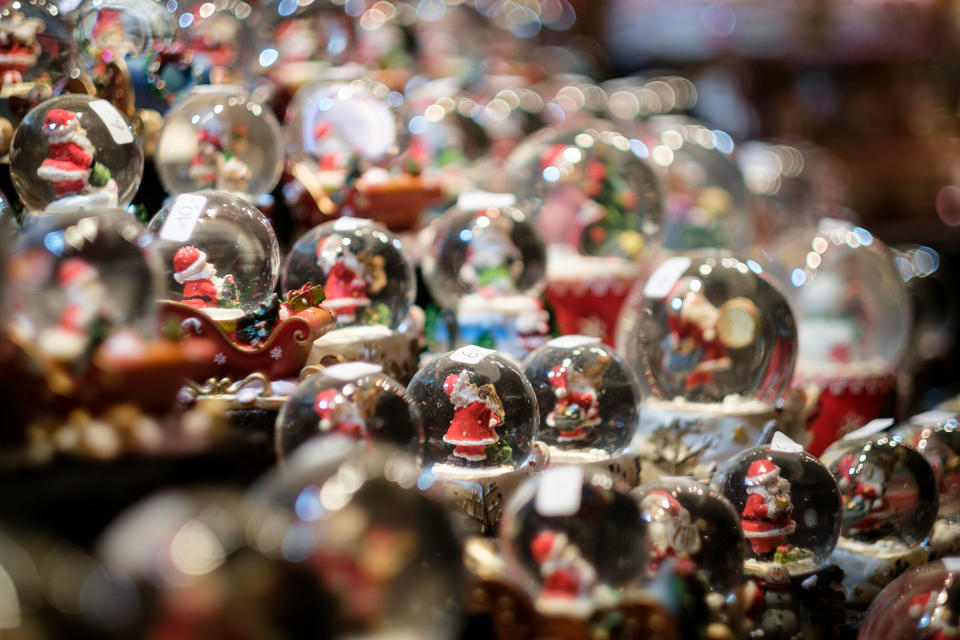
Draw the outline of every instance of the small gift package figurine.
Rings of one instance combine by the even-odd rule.
[[[931,466],[920,453],[893,437],[882,435],[861,443],[841,440],[824,452],[823,459],[837,479],[843,498],[843,526],[839,542],[830,559],[844,570],[849,607],[864,608],[894,578],[908,568],[928,562],[930,551],[923,545],[931,531],[937,515],[938,503],[937,481]]]
[[[548,316],[539,297],[545,285],[545,254],[543,245],[524,212],[514,206],[513,195],[472,191],[461,194],[456,205],[420,236],[424,250],[423,267],[424,279],[434,299],[457,315],[456,346],[476,344],[494,348],[519,360],[546,341]]]
[[[802,637],[834,637],[835,628],[843,623],[842,593],[837,568],[827,564],[839,536],[841,524],[841,496],[836,482],[830,472],[818,459],[803,451],[802,447],[779,432],[774,434],[772,444],[751,448],[732,458],[714,477],[712,486],[726,498],[740,514],[741,525],[748,544],[744,571],[760,585],[763,600],[755,619],[755,637],[783,639]]]
[[[797,316],[799,351],[794,384],[813,388],[819,393],[817,417],[811,426],[812,439],[808,449],[816,455],[821,454],[831,442],[881,415],[892,398],[895,370],[909,338],[910,306],[905,285],[887,247],[867,230],[839,220],[822,219],[816,227],[803,230],[789,229],[767,249],[767,270],[780,284]]]
[[[557,132],[549,128],[526,139],[507,159],[504,175],[509,176],[503,190],[517,195],[519,207],[532,217],[534,225],[548,247],[547,295],[562,333],[594,335],[611,344],[621,306],[639,273],[638,261],[659,236],[662,220],[661,198],[656,176],[646,161],[647,149],[640,143],[633,144],[609,123],[597,121],[586,127]]]
[[[422,423],[418,412],[406,396],[405,388],[384,373],[379,365],[361,362],[352,362],[323,368],[302,381],[282,407],[277,418],[275,442],[277,458],[282,459],[288,458],[292,451],[311,439],[335,434],[363,441],[374,440],[390,443],[415,454],[420,454],[424,439]]]
[[[627,309],[621,322],[618,350],[633,365],[649,395],[643,404],[638,436],[633,446],[640,452],[643,477],[648,481],[662,475],[691,475],[707,479],[726,458],[757,442],[769,422],[779,418],[783,430],[798,438],[802,427],[798,407],[791,406],[779,413],[776,406],[790,384],[796,353],[796,331],[791,310],[785,298],[752,261],[742,261],[723,252],[704,251],[665,260],[638,291],[636,308]]]
[[[534,444],[540,422],[536,399],[530,383],[517,366],[505,357],[493,351],[475,346],[469,346],[432,358],[414,377],[408,387],[408,395],[423,419],[426,442],[424,477],[444,483],[453,500],[473,518],[483,532],[490,532],[499,521],[503,501],[524,477],[542,469],[547,461],[546,446]]]
[[[133,199],[142,177],[143,156],[139,142],[127,120],[109,102],[82,95],[70,94],[47,100],[29,112],[16,130],[10,151],[10,167],[13,184],[25,206],[31,213],[100,209],[126,206]]]
[[[284,262],[281,278],[282,291],[288,292],[312,283],[323,285],[324,305],[335,312],[338,328],[324,336],[315,344],[308,363],[325,365],[354,360],[374,362],[383,366],[387,374],[401,381],[408,381],[416,370],[423,328],[422,312],[412,304],[416,293],[416,283],[412,266],[399,240],[380,225],[370,220],[357,218],[341,218],[315,227],[297,240]]]
[[[154,160],[164,188],[171,194],[187,193],[205,189],[216,189],[245,195],[255,199],[270,192],[278,182],[282,167],[282,151],[279,126],[271,110],[250,99],[238,86],[194,86],[185,98],[167,112],[158,138]]]
[[[578,464],[589,470],[603,470],[616,476],[628,486],[636,486],[639,482],[639,463],[635,453],[625,449],[635,433],[639,417],[639,390],[635,374],[625,361],[596,338],[581,336],[565,336],[552,340],[529,355],[524,362],[524,372],[535,390],[540,414],[540,428],[538,439],[549,446],[551,462],[558,464]]]
[[[860,627],[858,638],[862,640],[895,640],[906,638],[921,640],[960,640],[960,565],[955,558],[946,558],[940,561],[912,568],[886,586],[872,602]]]

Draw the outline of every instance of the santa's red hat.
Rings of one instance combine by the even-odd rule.
[[[123,11],[119,9],[103,8],[98,12],[95,24],[91,34],[96,41],[112,31],[119,29],[123,29],[122,21]]]
[[[655,521],[659,521],[661,513],[656,513],[655,510],[672,517],[679,517],[685,510],[676,498],[667,492],[662,490],[653,490],[642,500],[641,507],[645,516]]]
[[[555,395],[558,397],[566,396],[568,385],[569,368],[560,363],[552,368],[548,376],[549,383],[554,390]]]
[[[217,150],[223,150],[223,145],[222,140],[219,136],[204,129],[198,134],[198,143],[210,142]]]
[[[459,374],[449,374],[445,379],[443,385],[443,389],[445,394],[449,396],[453,393],[456,386],[459,380]]]
[[[780,468],[771,461],[766,459],[761,459],[755,461],[750,464],[745,481],[746,487],[752,487],[767,483],[779,477],[780,473]]]
[[[532,557],[537,564],[541,564],[560,553],[567,544],[567,537],[565,534],[551,530],[543,530],[536,535],[531,542],[530,546]]]
[[[47,113],[45,120],[45,130],[49,132],[54,132],[59,133],[64,130],[74,128],[77,124],[76,114],[72,111],[65,109],[58,108],[52,109]]]
[[[81,258],[69,258],[62,263],[59,267],[57,275],[58,283],[62,286],[72,286],[93,280],[96,276],[95,270]]]
[[[207,257],[204,252],[192,246],[182,246],[176,253],[173,260],[174,274],[174,278],[178,283],[182,284],[191,277],[201,272],[205,266]]]

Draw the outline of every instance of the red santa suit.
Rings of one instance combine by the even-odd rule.
[[[23,82],[23,74],[31,67],[37,63],[38,55],[41,49],[37,41],[37,34],[44,30],[43,22],[36,18],[25,18],[22,13],[13,9],[8,9],[8,15],[0,24],[0,79],[4,85]]]
[[[471,381],[469,374],[466,370],[458,374],[451,374],[445,379],[443,387],[455,409],[454,416],[443,438],[444,442],[455,445],[453,455],[471,461],[480,461],[487,459],[486,446],[495,444],[499,438],[495,429],[503,423],[503,410],[497,398],[482,397],[479,387]]]
[[[860,516],[846,527],[851,532],[867,532],[884,523],[891,513],[890,505],[884,494],[883,473],[881,468],[866,461],[855,471],[856,457],[851,453],[840,459],[837,465],[837,471],[840,477],[838,484],[845,495],[844,499],[845,509],[851,510],[845,514],[845,520],[855,513]]]
[[[49,143],[48,154],[37,170],[37,176],[52,183],[57,198],[82,193],[87,189],[95,150],[81,127],[75,113],[65,109],[52,109],[47,113],[44,128]]]
[[[368,294],[368,284],[363,276],[364,266],[355,253],[342,245],[338,236],[334,234],[324,239],[317,247],[317,263],[328,270],[324,285],[325,305],[334,311],[339,322],[354,322],[359,309],[370,305]]]
[[[761,459],[750,464],[745,482],[749,495],[741,516],[741,523],[745,536],[750,543],[754,553],[765,554],[772,552],[785,541],[785,536],[795,531],[795,522],[791,519],[792,505],[785,507],[778,505],[778,496],[785,496],[789,502],[789,483],[780,478],[780,468],[769,460]]]
[[[587,595],[595,585],[597,579],[595,569],[582,555],[577,546],[570,542],[566,534],[548,529],[538,532],[531,542],[531,555],[538,566],[542,580],[542,598],[573,600]]]
[[[951,611],[952,607],[948,597],[947,602],[940,602],[941,591],[932,591],[920,594],[911,599],[907,609],[908,614],[914,621],[919,621],[926,616],[927,620],[923,635],[916,636],[925,640],[960,640],[960,622],[955,614]]]
[[[319,393],[315,398],[314,409],[319,419],[320,430],[325,433],[336,432],[358,439],[365,439],[367,435],[367,427],[366,422],[358,406],[344,398],[338,389],[328,389]]]
[[[61,313],[58,323],[58,328],[66,332],[76,334],[84,334],[96,315],[98,300],[92,288],[97,281],[98,276],[95,269],[79,258],[69,258],[60,265],[57,275],[59,284],[63,289],[66,303]]]
[[[208,308],[216,306],[221,294],[221,282],[216,276],[212,265],[206,262],[207,255],[202,251],[192,246],[182,246],[176,253],[173,260],[174,272],[174,279],[183,286],[183,303],[196,308]]]
[[[648,522],[648,535],[651,561],[647,568],[651,574],[655,574],[661,563],[669,558],[676,561],[674,569],[683,575],[688,575],[696,568],[690,557],[702,548],[699,533],[691,521],[690,513],[668,492],[660,490],[653,490],[641,501],[641,509],[644,517]]]
[[[571,370],[569,366],[561,364],[550,369],[549,381],[557,400],[557,404],[546,420],[548,426],[558,428],[558,417],[570,412],[571,407],[579,407],[580,420],[573,429],[559,430],[557,441],[561,443],[583,441],[592,434],[593,428],[601,422],[595,388],[585,378],[581,372]]]

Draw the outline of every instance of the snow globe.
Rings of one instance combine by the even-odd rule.
[[[79,51],[85,55],[94,75],[101,74],[109,64],[125,65],[131,59],[141,58],[157,46],[172,42],[176,27],[175,18],[165,5],[154,0],[100,0],[82,3],[75,15],[74,34]]]
[[[94,210],[127,206],[133,198],[142,178],[143,154],[139,142],[126,118],[107,101],[76,94],[67,94],[45,101],[27,113],[14,135],[10,151],[10,172],[15,189],[28,210],[34,213],[87,209]]]
[[[635,453],[626,450],[638,425],[640,394],[635,374],[625,361],[597,338],[585,336],[563,336],[554,339],[532,352],[523,362],[524,373],[535,390],[540,414],[539,440],[549,446],[552,464],[578,464],[591,471],[602,470],[616,476],[629,486],[636,486],[639,481],[639,463]]]
[[[520,369],[508,358],[491,350],[472,345],[431,358],[415,375],[406,392],[423,419],[426,443],[424,476],[420,485],[442,482],[450,498],[474,518],[482,531],[491,531],[500,520],[503,499],[527,476],[543,468],[547,461],[546,446],[534,443],[540,425],[535,393]]]
[[[399,239],[379,224],[368,219],[344,217],[316,226],[298,239],[285,259],[281,275],[281,289],[285,292],[311,285],[323,285],[324,305],[335,312],[337,327],[314,344],[309,363],[322,365],[359,359],[380,364],[390,376],[408,381],[415,371],[423,327],[422,312],[412,304],[417,290],[413,269]]]
[[[545,252],[542,242],[524,212],[515,206],[513,195],[470,191],[461,194],[456,204],[421,235],[423,276],[432,296],[445,308],[455,313],[457,323],[456,346],[475,344],[490,347],[520,359],[545,342],[548,329],[548,316],[539,297],[545,285]]]
[[[527,138],[506,160],[504,191],[516,194],[520,208],[527,212],[547,246],[547,294],[562,333],[595,335],[612,344],[616,320],[626,295],[639,274],[638,260],[659,237],[663,220],[659,182],[647,160],[648,152],[645,146],[615,130],[609,122],[595,121],[584,127],[564,130],[545,129]]]
[[[914,638],[918,640],[955,640],[960,637],[960,564],[955,557],[941,560],[910,569],[890,583],[874,600],[868,609],[861,625],[858,637],[863,640],[894,640],[902,638]]]
[[[779,413],[776,407],[791,382],[797,347],[795,322],[787,301],[755,262],[739,260],[722,251],[704,250],[666,259],[630,297],[634,300],[624,312],[618,334],[618,351],[634,368],[646,393],[635,447],[640,452],[644,481],[650,481],[661,475],[692,475],[706,480],[721,462],[758,441],[769,421],[780,418],[781,428],[794,438],[801,436],[802,422],[793,415],[798,406]]]
[[[167,112],[157,142],[154,159],[163,187],[171,194],[186,193],[206,189],[228,191],[256,198],[271,191],[278,182],[282,167],[282,151],[279,126],[270,109],[249,98],[240,87],[225,85],[193,87],[185,97]]]
[[[920,565],[929,560],[929,551],[923,544],[933,528],[938,508],[937,479],[930,465],[918,451],[902,443],[898,438],[882,435],[850,449],[837,447],[825,454],[824,458],[838,482],[843,500],[843,523],[840,540],[830,559],[846,572],[845,584],[848,594],[848,603],[854,607],[865,607],[892,580],[909,567]]]
[[[704,484],[682,477],[664,477],[656,482],[643,485],[632,491],[631,495],[640,507],[642,516],[647,523],[648,572],[654,576],[662,566],[668,566],[679,575],[692,576],[712,591],[724,594],[730,594],[741,582],[745,550],[745,543],[738,514],[724,497]]]
[[[189,56],[192,75],[209,78],[211,84],[218,85],[234,83],[245,85],[254,63],[254,53],[260,50],[255,24],[259,18],[258,11],[242,0],[227,0],[215,4],[213,12],[209,10],[201,0],[181,3],[179,10],[179,20],[181,28],[176,38]]]
[[[303,380],[288,398],[277,417],[275,443],[277,458],[286,459],[296,449],[311,439],[335,434],[363,441],[374,440],[388,443],[418,454],[423,442],[423,429],[418,413],[406,396],[406,388],[385,374],[379,365],[361,362],[351,362],[327,367]]]
[[[612,479],[602,474],[590,475],[578,466],[556,466],[525,481],[508,500],[499,534],[502,550],[513,579],[529,591],[540,616],[587,619],[598,609],[615,606],[619,601],[622,589],[633,586],[644,576],[648,560],[644,542],[647,526],[635,501],[612,486]]]
[[[293,527],[272,540],[283,543],[284,556],[297,558],[333,596],[335,633],[320,637],[349,638],[397,636],[441,640],[458,635],[465,580],[460,546],[449,511],[435,501],[429,490],[418,483],[419,464],[409,455],[381,442],[360,443],[350,437],[330,437],[303,445],[288,458],[282,468],[272,471],[252,488],[251,499],[266,501],[265,516],[272,505],[278,505],[293,516]],[[260,531],[266,536],[271,520],[262,518]]]
[[[182,335],[199,336],[218,344],[216,362],[218,377],[242,377],[258,369],[274,378],[295,375],[305,362],[313,341],[333,325],[332,312],[319,306],[322,299],[320,292],[310,287],[287,293],[282,299],[274,293],[279,271],[279,249],[275,234],[267,218],[244,197],[227,192],[209,190],[175,195],[148,223],[149,242],[161,257],[169,294],[163,302],[164,317],[180,323]]]
[[[895,369],[909,339],[910,307],[905,285],[887,247],[867,230],[844,221],[824,218],[816,226],[801,230],[792,230],[773,242],[766,252],[766,269],[780,284],[797,316],[799,347],[795,383],[819,392],[819,415],[811,426],[813,438],[809,446],[811,452],[818,455],[834,440],[877,417],[893,394]]]

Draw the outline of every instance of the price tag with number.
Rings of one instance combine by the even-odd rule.
[[[859,428],[844,435],[841,440],[851,440],[870,437],[892,426],[895,422],[894,418],[879,418],[869,422]]]
[[[581,466],[556,466],[546,470],[541,474],[535,499],[535,509],[542,517],[559,517],[572,516],[580,510],[584,475]]]
[[[770,447],[775,451],[786,453],[799,453],[803,452],[803,446],[794,441],[785,434],[779,431],[773,435]]]
[[[468,345],[457,350],[450,356],[453,361],[463,364],[474,365],[478,363],[489,355],[495,352],[493,350],[484,348],[473,345]]]
[[[196,225],[206,203],[206,197],[194,194],[179,194],[175,199],[160,232],[161,239],[173,242],[187,242],[191,238]]]
[[[134,140],[134,135],[129,125],[123,116],[111,103],[106,100],[100,99],[89,103],[90,107],[99,117],[108,130],[113,141],[117,144],[131,144]]]

